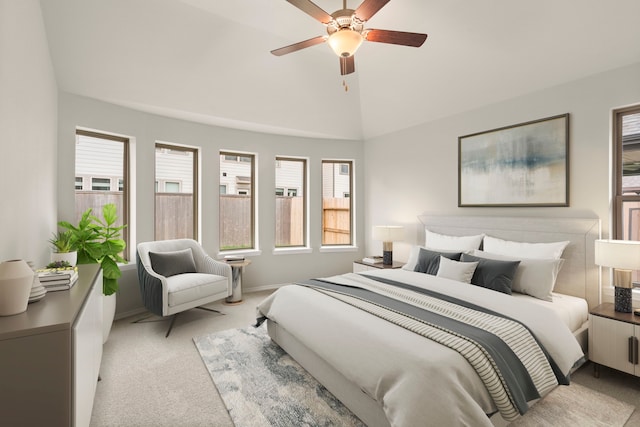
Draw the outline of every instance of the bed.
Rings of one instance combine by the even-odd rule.
[[[449,313],[451,303],[433,299],[432,293],[459,300],[489,312],[476,314],[481,320],[499,313],[523,323],[551,357],[557,383],[551,383],[547,375],[536,383],[540,397],[568,378],[569,374],[585,360],[588,308],[599,304],[598,271],[593,262],[593,242],[600,236],[600,222],[594,218],[506,218],[421,215],[420,240],[427,233],[440,233],[444,236],[468,236],[481,234],[515,242],[568,242],[562,253],[563,263],[549,301],[517,293],[510,295],[448,278],[406,269],[368,271],[362,274],[345,274],[304,285],[283,286],[259,305],[259,312],[266,320],[270,337],[294,358],[369,426],[464,425],[503,425],[514,418],[514,409],[523,412],[522,406],[506,408],[499,394],[482,369],[478,370],[472,357],[440,341],[439,328],[429,329],[430,339],[424,337],[414,329],[398,326],[398,322],[414,322],[413,315],[396,322],[395,309],[378,309],[378,302],[362,301],[362,297],[344,294],[346,288],[373,290],[378,294],[398,293],[413,305],[436,305],[437,309]],[[538,400],[529,394],[525,399],[529,405]],[[406,284],[408,289],[396,290],[396,283]],[[467,316],[468,308],[452,316]],[[526,350],[525,354],[539,354],[538,350]],[[537,367],[542,365],[541,361],[529,362]],[[339,289],[319,289],[322,285]],[[476,322],[465,318],[464,324]]]

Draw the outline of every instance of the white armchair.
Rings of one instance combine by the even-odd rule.
[[[231,296],[232,290],[232,271],[229,265],[209,257],[200,244],[193,239],[177,239],[171,240],[145,242],[137,244],[137,269],[141,294],[144,305],[153,314],[164,317],[173,316],[166,337],[170,334],[178,313],[194,308],[199,308],[211,311],[217,311],[200,306]]]

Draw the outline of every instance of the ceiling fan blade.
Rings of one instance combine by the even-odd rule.
[[[287,54],[309,47],[325,42],[327,36],[319,36],[300,42],[291,45],[276,49],[271,51],[272,54],[276,56],[281,56]]]
[[[355,72],[355,64],[354,57],[353,55],[349,57],[340,57],[340,65],[341,75],[346,75]]]
[[[366,35],[365,40],[375,42],[401,45],[415,47],[419,47],[424,43],[427,38],[427,34],[386,30],[368,29]]]
[[[286,0],[290,3],[320,22],[324,24],[330,23],[334,18],[326,12],[321,8],[309,0]]]
[[[367,21],[375,14],[385,5],[391,0],[364,0],[362,4],[356,9],[355,14],[358,19],[362,21]]]

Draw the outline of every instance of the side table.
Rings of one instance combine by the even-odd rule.
[[[226,298],[225,303],[229,305],[240,304],[242,303],[242,276],[244,267],[250,265],[251,261],[247,259],[240,262],[236,261],[226,263],[231,266],[232,270],[232,294]]]

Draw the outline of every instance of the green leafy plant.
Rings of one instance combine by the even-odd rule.
[[[76,227],[67,221],[59,221],[59,226],[70,231],[73,235],[74,245],[77,251],[77,264],[88,264],[97,263],[101,264],[103,275],[103,295],[110,295],[118,290],[118,280],[121,276],[121,271],[117,263],[128,263],[121,255],[127,245],[121,237],[121,232],[127,225],[115,226],[117,219],[116,205],[111,203],[103,206],[102,211],[102,219],[92,214],[92,208],[86,209]]]
[[[48,241],[52,246],[54,252],[59,253],[67,253],[71,252],[75,250],[74,243],[74,237],[73,233],[69,229],[64,231],[60,231],[56,233],[52,233],[52,237]]]

